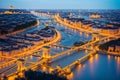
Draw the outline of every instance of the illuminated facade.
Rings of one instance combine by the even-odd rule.
[[[8,8],[11,10],[15,9],[14,8],[12,5]]]
[[[43,47],[43,52],[42,57],[45,58],[50,58],[51,57],[50,52],[50,47],[46,46]]]
[[[98,14],[93,14],[89,16],[89,18],[94,19],[99,19],[101,16]]]

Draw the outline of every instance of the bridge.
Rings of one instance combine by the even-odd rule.
[[[75,65],[80,63],[85,59],[86,59],[97,52],[99,50],[95,49],[94,50],[92,49],[96,47],[93,46],[96,44],[98,45],[102,43],[100,42],[104,43],[114,39],[119,38],[120,33],[119,33],[115,35],[110,35],[102,38],[96,37],[95,40],[93,40],[89,42],[86,43],[86,44],[76,47],[63,46],[53,45],[51,46],[54,46],[62,48],[67,48],[69,49],[63,52],[58,53],[52,56],[50,54],[45,52],[46,53],[43,53],[42,57],[40,56],[37,57],[41,57],[41,61],[32,63],[33,62],[29,63],[32,65],[25,67],[19,68],[19,70],[12,74],[11,74],[7,76],[15,75],[17,73],[21,72],[22,70],[26,70],[31,69],[35,70],[37,66],[41,64],[48,63],[49,61],[61,56],[72,52],[73,51],[85,49],[88,50],[92,50],[92,52],[84,56],[72,63],[65,67],[60,69],[58,67],[58,72],[62,72],[61,71],[65,73],[63,74],[65,74],[71,71],[71,70],[70,68]],[[44,46],[48,46],[54,43],[55,42],[56,42],[61,39],[61,36],[59,32],[56,32],[59,34],[57,34],[58,36],[56,40],[43,45],[37,48],[30,51],[26,54],[26,52],[22,54],[17,55],[17,56],[12,57],[17,59],[12,60],[11,62],[14,63],[15,61],[15,64],[18,60],[18,58],[21,58],[26,56],[33,55],[33,53],[36,53],[38,49],[42,48]],[[5,66],[9,66],[8,65],[10,62],[8,63],[5,64],[7,65],[2,65],[2,66],[0,64],[0,67]],[[19,66],[21,67],[21,63],[23,62],[18,63]],[[54,70],[56,69],[51,68]],[[9,59],[11,59],[10,57]]]
[[[38,62],[32,63],[30,63],[31,65],[27,67],[23,67],[23,68],[17,71],[16,72],[9,75],[8,76],[8,77],[16,74],[21,73],[22,70],[26,70],[30,69],[35,70],[38,66],[39,65],[44,68],[48,68],[50,71],[48,72],[52,72],[57,69],[58,74],[61,75],[69,75],[67,74],[71,73],[71,67],[72,67],[77,64],[79,64],[86,59],[90,57],[90,56],[95,54],[97,50],[98,51],[99,50],[95,49],[94,50],[90,48],[90,46],[95,44],[96,43],[100,43],[98,42],[102,41],[106,42],[111,40],[117,38],[119,38],[117,35],[120,35],[118,34],[115,36],[114,35],[115,38],[112,37],[114,36],[111,37],[105,37],[98,40],[98,39],[94,41],[91,41],[83,45],[78,47],[74,47],[69,49],[65,51],[52,56],[48,57],[45,58],[44,56],[43,60],[41,57],[42,60]],[[45,63],[46,64],[51,60],[61,56],[65,54],[69,53],[73,51],[78,50],[79,49],[84,49],[93,50],[91,53],[87,54],[84,56],[75,61],[67,66],[63,68],[59,67],[55,68],[53,68],[49,66],[41,65]]]
[[[71,73],[71,68],[76,65],[78,65],[84,61],[91,56],[95,54],[96,54],[96,50],[92,51],[91,53],[87,54],[86,55],[82,57],[70,64],[63,68],[59,67],[56,67],[56,68],[58,75],[67,75]]]
[[[22,70],[26,70],[31,69],[35,70],[38,65],[48,62],[48,60],[51,60],[61,56],[65,54],[67,54],[73,51],[80,49],[86,49],[91,50],[93,49],[89,48],[90,46],[101,41],[105,41],[105,42],[110,40],[112,38],[110,37],[104,37],[104,38],[97,40],[89,42],[83,45],[78,47],[74,47],[67,50],[63,52],[57,54],[49,57],[50,58],[45,58],[38,62],[33,63],[31,64],[30,62],[31,65],[27,67],[24,67],[21,69],[12,74],[11,74],[7,76],[11,76],[21,72]],[[96,50],[92,52],[91,53],[86,55],[72,63],[64,68],[61,69],[62,73],[63,71],[65,75],[66,73],[67,72],[68,73],[71,69],[70,68],[76,64],[78,64],[78,62],[80,62],[85,59],[89,57],[89,56],[94,54],[96,51]],[[52,68],[51,67],[52,71],[56,69]],[[66,47],[64,46],[58,46],[61,47]],[[18,60],[14,59],[15,62]],[[116,38],[118,38],[117,36]],[[54,46],[56,46],[55,44]],[[64,72],[65,70],[66,72]]]
[[[72,47],[71,46],[67,46],[55,45],[50,45],[50,47],[62,48],[62,49],[66,48],[67,49],[72,49]]]
[[[23,58],[34,54],[40,50],[38,49],[40,49],[44,46],[50,45],[55,43],[61,40],[61,36],[60,32],[56,30],[56,32],[57,34],[55,39],[50,42],[43,44],[39,46],[34,47],[33,49],[26,51],[20,54],[15,55],[11,57],[7,56],[1,56],[1,58],[8,59],[13,59],[11,61],[3,63],[4,64],[0,64],[0,69],[13,64],[16,63],[19,58]]]
[[[92,41],[78,47],[74,47],[67,50],[63,52],[59,53],[55,54],[57,55],[51,56],[51,59],[53,59],[65,54],[67,54],[73,51],[75,51],[81,49],[93,50],[93,47],[92,46],[96,43],[100,41],[106,41],[104,42],[111,40],[107,37],[103,38],[99,40]],[[90,48],[89,49],[89,47],[90,47]]]

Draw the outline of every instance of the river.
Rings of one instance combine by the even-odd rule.
[[[71,76],[71,80],[120,80],[120,57],[107,55],[97,54],[95,55],[88,60],[83,63],[80,65],[76,66],[72,69],[73,75]],[[61,32],[62,36],[62,42],[61,40],[60,45],[67,46],[72,46],[74,42],[79,41],[87,41],[91,39],[93,37],[89,34],[87,35],[84,33],[81,34],[80,31],[75,31],[62,25],[55,25],[54,27],[58,29]],[[57,62],[52,63],[52,67],[56,67],[54,66],[59,65],[63,67],[67,66],[69,64],[75,60],[79,58],[85,54],[85,51],[83,50],[79,52],[76,52],[76,53],[56,61]]]
[[[72,69],[73,74],[70,77],[71,80],[120,80],[120,57],[105,55],[99,54],[95,54],[95,55],[91,57],[91,58],[87,60],[83,63],[77,66],[73,66],[75,67]],[[59,30],[62,36],[62,40],[58,43],[57,44],[57,45],[68,46],[73,46],[74,43],[78,41],[88,41],[92,39],[92,36],[89,34],[83,33],[79,31],[75,30],[72,29],[57,23],[52,20],[54,24],[54,27],[58,30]],[[67,54],[66,56],[62,56],[61,58],[57,60],[52,63],[51,64],[52,67],[56,67],[57,65],[61,65],[59,66],[64,67],[68,65],[76,60],[81,57],[87,54],[84,50],[82,50],[78,52],[72,52],[72,54]],[[56,54],[63,51],[67,50],[68,49],[61,50],[63,49],[51,47],[50,52],[52,56],[54,51],[54,54]],[[25,33],[30,32],[36,30],[38,30],[44,27],[44,26],[42,23],[40,24],[41,25],[33,28],[31,28],[21,33]],[[39,58],[37,57],[31,56],[26,58],[26,60],[29,62],[35,62],[39,60]],[[43,18],[46,19],[48,18],[46,17],[39,17],[39,19]],[[41,55],[43,53],[41,52],[37,53]],[[40,20],[41,23],[43,21]],[[16,69],[15,67],[14,71]]]

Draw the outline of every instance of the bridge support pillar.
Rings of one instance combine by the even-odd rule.
[[[92,37],[93,35],[92,40],[99,40],[99,36],[98,33],[93,33],[92,35]]]
[[[56,68],[58,71],[62,70],[62,67],[58,65],[57,67],[56,65]]]
[[[49,49],[50,51],[50,47],[46,46],[43,47],[43,52],[42,57],[45,58],[50,58],[51,57],[50,53]]]
[[[66,73],[69,74],[71,73],[71,68],[68,66],[67,70],[66,68]]]
[[[50,75],[54,70],[54,69],[50,67],[49,70]]]
[[[19,71],[21,71],[25,69],[25,65],[24,67],[25,63],[25,60],[23,59],[18,59],[17,64],[18,68],[16,69]]]
[[[76,62],[76,65],[80,65],[80,61],[78,59]]]
[[[88,50],[85,50],[85,53],[88,53]]]

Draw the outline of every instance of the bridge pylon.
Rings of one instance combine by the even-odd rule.
[[[49,71],[50,75],[52,72],[53,74],[54,68],[51,68],[50,66]]]
[[[52,71],[54,74],[60,75],[59,76],[64,74],[63,70],[62,72],[62,67],[58,65],[59,66],[55,66],[57,67]]]
[[[46,46],[44,46],[43,49],[42,57],[45,58],[50,58],[51,56],[50,51],[50,47]]]
[[[76,65],[80,65],[80,61],[78,59],[76,62]]]
[[[65,69],[66,74],[70,74],[72,72],[70,66],[68,66],[66,70]]]
[[[24,67],[25,63],[25,60],[23,59],[18,59],[17,64],[18,68],[16,69],[19,71],[21,71],[25,69],[25,65]]]
[[[92,37],[93,35],[92,40],[99,40],[99,36],[98,33],[93,33],[92,35]]]
[[[56,66],[57,71],[58,70],[62,70],[62,67],[58,65],[59,66]]]

